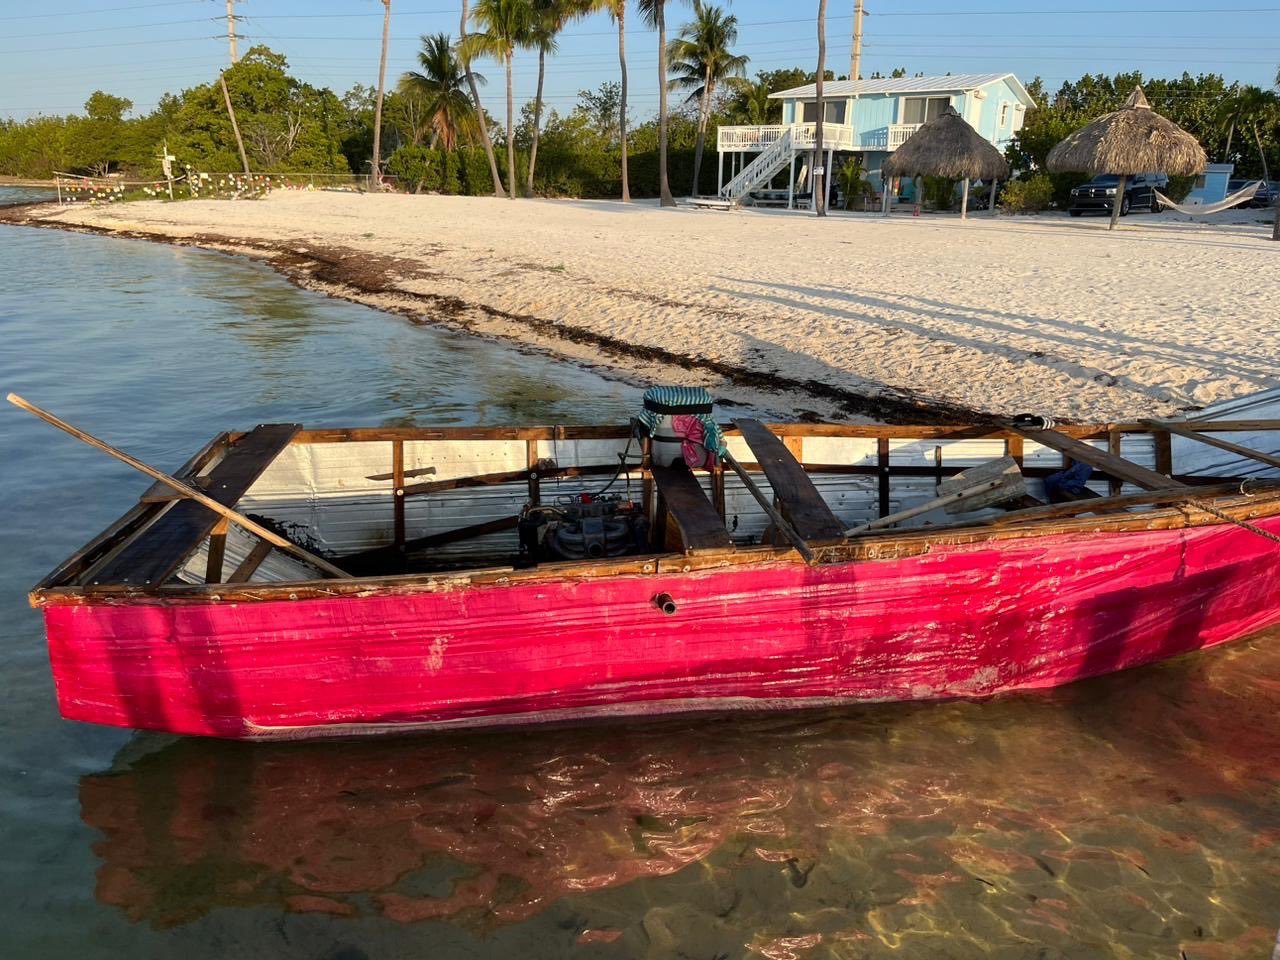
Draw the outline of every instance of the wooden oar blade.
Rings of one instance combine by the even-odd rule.
[[[946,512],[952,514],[970,512],[1024,496],[1027,492],[1024,478],[1016,461],[1011,457],[1006,456],[968,469],[942,482],[937,490],[940,497],[962,494],[971,489],[973,493],[945,505]]]

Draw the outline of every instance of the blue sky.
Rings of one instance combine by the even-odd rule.
[[[1012,71],[1025,80],[1042,75],[1050,87],[1085,73],[1141,69],[1150,76],[1219,71],[1232,79],[1270,87],[1280,60],[1280,5],[1258,0],[945,0],[866,0],[863,75],[900,66],[927,74]],[[51,14],[50,7],[0,0],[0,117],[75,111],[97,87],[131,98],[139,109],[151,108],[161,93],[210,80],[227,61],[224,0],[71,0]],[[237,0],[243,49],[260,42],[286,54],[296,75],[341,93],[356,82],[376,82],[382,5],[375,0]],[[751,71],[816,63],[815,0],[722,0],[740,19],[739,51],[751,57]],[[571,26],[549,68],[547,93],[551,108],[568,110],[579,89],[617,78],[616,35],[611,21],[599,15]],[[442,31],[457,34],[458,0],[394,0],[389,80],[411,66],[419,33]],[[656,112],[655,38],[632,13],[627,37],[636,118]],[[837,73],[848,72],[853,0],[834,0],[828,4],[829,62]],[[516,58],[516,101],[533,97],[537,58],[527,53]],[[501,69],[489,66],[488,108],[502,115]],[[688,18],[688,5],[671,0],[669,22],[677,26]]]

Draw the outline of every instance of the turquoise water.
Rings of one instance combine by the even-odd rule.
[[[828,713],[312,745],[243,745],[139,735],[64,722],[57,717],[38,616],[25,605],[25,588],[127,506],[147,482],[17,410],[0,409],[0,660],[5,696],[0,699],[0,957],[45,958],[432,958],[916,958],[1269,957],[1280,916],[1280,634],[1044,695],[987,702],[869,707]],[[0,226],[0,383],[156,464],[174,466],[217,430],[291,418],[313,425],[619,421],[634,409],[637,391],[567,366],[299,291],[260,266],[213,254],[90,236]]]

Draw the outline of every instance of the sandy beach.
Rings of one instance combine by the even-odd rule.
[[[1280,384],[1280,316],[1272,303],[1279,246],[1270,242],[1257,210],[1229,216],[1229,223],[1193,223],[1171,214],[1131,216],[1110,236],[1102,219],[1071,220],[1062,216],[977,218],[838,215],[827,221],[784,212],[661,210],[648,204],[319,193],[277,193],[262,201],[142,202],[100,207],[30,208],[20,216],[28,222],[195,243],[267,258],[298,282],[427,322],[451,324],[612,370],[628,380],[702,382],[724,397],[787,417],[947,418],[962,409],[992,416],[1036,412],[1064,419],[1105,421],[1168,414]]]

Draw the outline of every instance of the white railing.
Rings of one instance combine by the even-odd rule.
[[[895,150],[902,146],[923,124],[893,124],[888,126],[888,136],[887,149],[891,151]]]
[[[763,150],[778,142],[788,130],[792,131],[793,143],[798,150],[813,149],[816,125],[810,122],[787,125],[720,126],[717,133],[719,152],[755,152]],[[847,124],[825,123],[824,128],[824,149],[893,151],[899,148],[922,124],[893,124],[858,134],[853,127]]]

